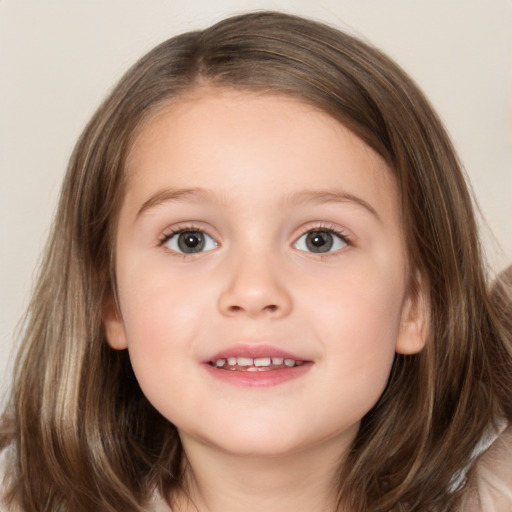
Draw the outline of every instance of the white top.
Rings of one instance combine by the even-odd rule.
[[[460,512],[512,512],[512,426],[510,425],[500,432],[479,461],[464,500]]]
[[[512,512],[512,428],[510,424],[507,428],[502,427],[499,432],[495,432],[484,437],[475,452],[475,457],[487,450],[478,462],[478,465],[469,486],[461,507],[457,512]],[[149,507],[147,512],[171,512],[165,501],[157,495]],[[11,450],[6,448],[0,455],[0,482],[6,477],[7,460]],[[21,512],[18,508],[7,508],[3,501],[0,490],[0,512]]]

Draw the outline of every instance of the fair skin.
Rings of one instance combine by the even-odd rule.
[[[408,296],[408,271],[396,189],[390,170],[380,156],[332,117],[292,98],[226,90],[198,89],[164,107],[142,126],[127,164],[127,189],[120,213],[116,245],[116,266],[120,311],[107,304],[104,317],[108,341],[114,349],[128,349],[136,376],[148,400],[178,428],[187,460],[187,479],[192,499],[200,511],[239,511],[331,510],[334,506],[333,491],[337,470],[356,434],[362,417],[372,408],[385,387],[395,352],[414,353],[423,348],[423,309]],[[178,510],[188,510],[187,500],[182,499]]]

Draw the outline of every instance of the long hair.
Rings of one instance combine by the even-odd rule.
[[[420,90],[395,63],[371,46],[321,23],[279,13],[259,12],[229,18],[207,29],[174,37],[156,47],[127,72],[87,125],[72,155],[38,282],[27,315],[21,349],[17,358],[11,402],[3,420],[0,446],[14,445],[10,494],[27,511],[141,511],[153,488],[168,498],[181,482],[181,446],[175,427],[155,411],[143,395],[132,371],[127,353],[113,351],[105,341],[102,324],[102,307],[115,293],[114,242],[117,218],[124,188],[124,164],[137,131],[156,109],[196,87],[215,87],[289,95],[323,110],[345,125],[385,159],[395,175],[399,193],[411,278],[411,294],[419,293],[420,285],[427,291],[430,321],[427,345],[420,354],[396,356],[386,390],[374,408],[362,419],[360,430],[339,472],[339,502],[358,512],[441,511],[455,502],[464,484],[464,472],[474,448],[487,426],[498,416],[512,420],[512,361],[510,332],[490,300],[471,199],[458,159],[443,126]]]

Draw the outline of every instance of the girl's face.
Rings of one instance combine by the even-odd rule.
[[[119,219],[116,249],[116,267],[120,312],[107,304],[104,315],[108,342],[116,349],[127,348],[140,386],[153,406],[178,427],[182,438],[235,454],[277,455],[335,442],[342,452],[355,436],[360,421],[383,393],[396,351],[409,354],[423,348],[422,309],[407,296],[408,273],[397,195],[392,174],[381,157],[333,118],[297,100],[287,97],[215,89],[196,91],[166,107],[146,123],[136,141],[127,165],[127,188]]]

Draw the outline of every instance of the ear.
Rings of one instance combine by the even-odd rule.
[[[127,348],[127,343],[126,334],[123,321],[114,297],[111,294],[104,304],[102,313],[104,332],[108,343],[114,350],[122,350]]]
[[[408,355],[420,352],[425,346],[428,334],[429,316],[429,312],[427,295],[424,284],[420,279],[419,284],[416,289],[409,292],[402,309],[402,315],[400,329],[397,339],[395,351],[398,353]]]

